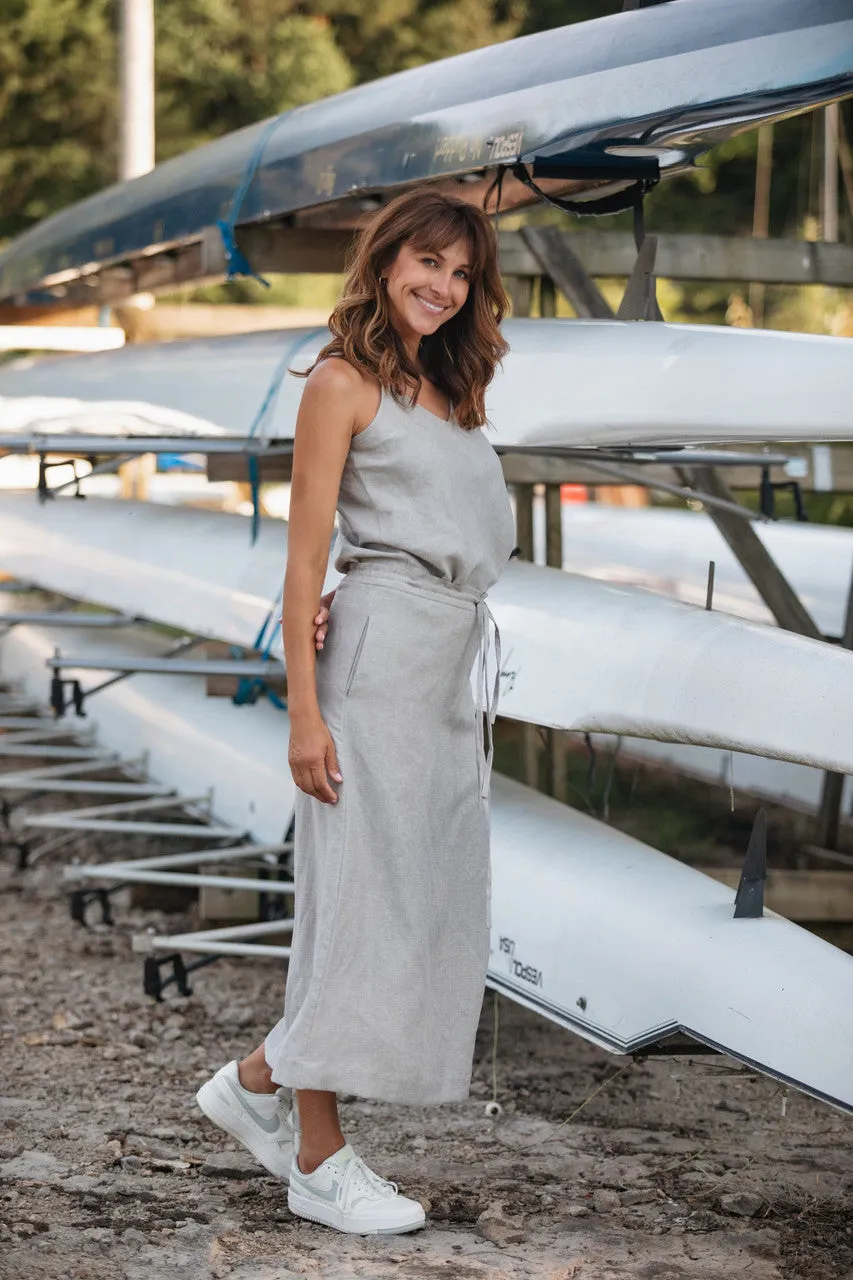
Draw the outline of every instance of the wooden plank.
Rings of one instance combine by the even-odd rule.
[[[829,771],[824,774],[815,837],[817,844],[827,850],[837,850],[839,840],[844,779],[844,774]],[[849,651],[853,649],[853,580],[851,580],[848,590],[844,627],[841,639],[841,646]]]
[[[601,487],[611,484],[621,485],[625,482],[615,478],[611,480],[597,469],[587,466],[582,459],[565,458],[545,453],[539,454],[508,453],[500,457],[506,483],[513,485],[579,483]],[[822,460],[815,475],[813,446],[771,446],[771,451],[786,454],[802,464],[796,468],[798,482],[805,493],[826,490],[826,460]],[[234,454],[212,454],[207,457],[208,478],[213,481],[226,480],[244,481],[248,475],[245,456]],[[838,493],[853,493],[853,448],[833,446],[831,450],[831,489]],[[292,459],[290,455],[277,455],[259,461],[261,479],[265,482],[288,482],[291,478]],[[758,488],[758,467],[725,467],[724,474],[728,486],[734,490]],[[646,465],[641,473],[652,481],[678,482],[674,468],[662,465]],[[770,468],[771,479],[780,481],[792,478],[780,464]]]
[[[562,568],[563,557],[562,552],[562,532],[561,495],[559,485],[550,484],[545,486],[546,538],[546,565],[553,567]]]
[[[737,282],[762,281],[767,284],[825,284],[840,287],[853,287],[853,246],[787,239],[767,239],[698,235],[660,234],[658,240],[655,272],[659,277],[680,280],[715,280]],[[629,276],[637,256],[632,234],[626,232],[602,232],[590,227],[567,232],[547,228],[570,245],[573,253],[591,276]],[[501,268],[507,275],[539,275],[542,269],[538,257],[521,232],[503,231],[499,233]]]
[[[516,539],[521,560],[533,561],[533,483],[523,483],[514,485],[516,510]]]
[[[853,921],[853,871],[837,871],[789,870],[768,870],[766,883],[765,902],[767,908],[795,921],[803,923],[814,921],[843,923]],[[701,867],[703,873],[735,890],[740,878],[740,868]],[[743,927],[761,926],[756,922],[743,921]]]
[[[768,445],[769,451],[789,456],[793,465],[788,469],[781,465],[770,466],[771,479],[777,482],[796,478],[804,493],[819,492],[853,493],[853,448],[842,445]],[[624,483],[620,480],[610,480],[599,471],[586,465],[582,458],[565,458],[543,452],[535,454],[510,453],[502,455],[501,461],[506,482],[514,484],[542,482],[548,484],[581,483],[599,486]],[[760,477],[757,466],[725,467],[723,474],[728,487],[733,490],[757,489]],[[673,467],[662,465],[644,465],[641,473],[652,482],[661,480],[672,483],[679,482]]]
[[[504,280],[504,284],[511,301],[512,315],[516,317],[526,317],[530,315],[533,290],[533,278],[529,276],[513,276]]]
[[[546,565],[562,569],[563,558],[561,493],[559,485],[551,484],[545,486],[546,550]],[[546,736],[546,748],[548,764],[548,791],[554,797],[565,802],[567,798],[566,775],[567,735],[556,728],[548,728]]]
[[[853,288],[853,249],[852,245],[780,239],[665,234],[658,236],[656,275],[677,280],[759,281],[768,284],[820,284]],[[65,310],[101,304],[117,304],[134,293],[165,290],[222,281],[226,266],[218,232],[211,230],[204,240],[172,246],[128,264],[106,266],[99,276],[72,280],[56,287],[57,304]],[[552,247],[563,244],[590,277],[630,276],[637,253],[631,233],[599,231],[593,228],[562,232],[555,227],[528,227],[520,231],[499,231],[501,270],[505,276],[523,279],[542,275],[543,265],[526,237]],[[258,273],[342,273],[352,236],[350,229],[258,226],[239,231],[238,244]]]

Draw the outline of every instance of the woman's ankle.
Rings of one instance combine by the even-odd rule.
[[[301,1138],[299,1148],[296,1158],[298,1167],[303,1174],[310,1175],[327,1159],[341,1149],[347,1142],[341,1133],[337,1139],[314,1146],[306,1146],[303,1134]]]
[[[265,1061],[259,1061],[256,1053],[238,1062],[238,1079],[242,1087],[248,1091],[258,1093],[275,1093],[278,1087],[271,1079],[271,1070]]]

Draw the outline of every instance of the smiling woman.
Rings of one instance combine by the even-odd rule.
[[[498,327],[506,302],[500,283],[494,230],[485,214],[453,197],[429,191],[406,194],[382,210],[364,230],[330,327],[334,335],[308,373],[295,428],[287,563],[282,615],[291,733],[288,760],[296,786],[294,858],[295,917],[283,1015],[254,1054],[221,1070],[200,1092],[200,1106],[279,1172],[286,1123],[270,1138],[252,1115],[280,1085],[296,1097],[297,1143],[289,1171],[288,1205],[295,1214],[348,1232],[409,1231],[425,1225],[424,1208],[367,1168],[343,1137],[336,1099],[337,1092],[419,1106],[467,1098],[489,953],[490,835],[489,795],[501,652],[496,624],[493,678],[488,678],[491,615],[485,596],[508,562],[516,538],[499,458],[482,431],[484,391],[505,348]],[[334,566],[345,576],[328,604],[328,638],[319,605],[336,508],[340,519]],[[471,672],[476,659],[479,708],[472,697]]]
[[[478,208],[433,189],[406,192],[371,216],[352,250],[343,294],[328,323],[334,339],[320,351],[314,364],[305,371],[290,370],[296,377],[307,377],[326,356],[337,355],[373,376],[398,403],[418,402],[445,419],[451,409],[459,426],[469,429],[485,425],[485,393],[498,363],[509,349],[498,327],[509,309],[501,280],[493,228]]]

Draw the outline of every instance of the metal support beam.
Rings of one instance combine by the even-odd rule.
[[[96,864],[70,864],[62,869],[63,880],[74,882],[84,879],[131,879],[137,869],[148,871],[189,866],[219,865],[256,860],[262,862],[268,859],[276,859],[279,855],[293,850],[293,842],[285,841],[278,844],[260,845],[250,843],[174,854],[157,855],[153,857]]]
[[[287,946],[261,945],[249,943],[245,939],[291,932],[295,921],[288,919],[267,921],[169,936],[149,933],[134,935],[132,939],[133,952],[149,955],[164,951],[185,951],[199,953],[287,958],[290,954],[291,948]]]
[[[172,794],[164,796],[55,812],[48,814],[31,814],[26,811],[16,817],[15,826],[21,830],[32,829],[97,832],[119,835],[175,836],[181,838],[195,838],[239,840],[248,833],[214,821],[177,823],[139,821],[129,815],[179,808],[186,811],[192,818],[210,808],[210,796],[186,797]]]
[[[110,671],[132,674],[138,673],[212,677],[256,677],[281,680],[284,676],[284,666],[279,660],[221,659],[183,659],[106,656],[95,658],[78,658],[58,655],[45,660],[45,666],[56,671],[89,670]]]
[[[8,613],[0,614],[0,631],[18,625],[28,625],[58,627],[69,627],[77,629],[98,630],[134,625],[141,620],[133,616],[115,615],[85,614],[69,611],[42,611],[44,612]]]

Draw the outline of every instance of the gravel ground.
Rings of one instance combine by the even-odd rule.
[[[283,1186],[206,1120],[193,1104],[194,1089],[220,1064],[253,1048],[280,1014],[284,979],[275,961],[223,960],[196,975],[194,995],[154,1004],[142,994],[142,960],[131,953],[130,936],[150,924],[171,931],[194,924],[192,918],[132,908],[126,893],[116,896],[114,928],[74,926],[51,858],[19,873],[8,856],[0,867],[0,1029],[4,1094],[0,1103],[0,1277],[4,1280],[275,1280],[364,1277],[572,1280],[660,1280],[800,1277],[819,1280],[853,1277],[853,1230],[849,1209],[851,1119],[718,1058],[635,1063],[613,1058],[501,999],[495,1079],[503,1114],[492,1120],[484,1112],[492,1093],[494,996],[484,1001],[471,1097],[465,1104],[422,1110],[346,1098],[341,1108],[348,1137],[377,1169],[429,1205],[428,1230],[394,1238],[348,1238],[290,1216]]]

